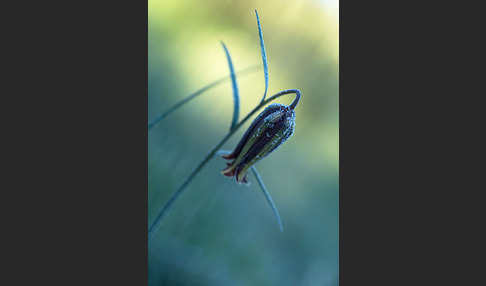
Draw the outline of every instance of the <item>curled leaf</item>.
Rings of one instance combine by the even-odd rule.
[[[227,48],[225,44],[221,40],[221,43],[225,51],[227,58],[230,71],[233,93],[234,109],[232,121],[230,128],[231,131],[238,122],[239,112],[239,99],[238,88],[236,78],[236,76],[232,62],[231,57]]]

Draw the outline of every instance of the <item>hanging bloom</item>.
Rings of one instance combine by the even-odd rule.
[[[251,167],[266,156],[275,150],[293,134],[295,123],[295,113],[293,109],[297,103],[288,106],[274,103],[265,108],[266,109],[255,118],[235,149],[231,154],[222,157],[226,159],[233,160],[231,163],[227,163],[227,168],[223,170],[222,174],[229,177],[235,176],[238,184],[244,183],[248,184],[246,178],[246,174]]]

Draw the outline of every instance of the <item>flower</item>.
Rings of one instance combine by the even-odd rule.
[[[239,142],[235,149],[231,154],[222,157],[229,160],[233,159],[232,163],[227,163],[227,167],[222,172],[223,175],[230,177],[235,176],[238,185],[242,183],[247,184],[246,174],[251,167],[266,156],[275,150],[293,134],[295,123],[295,113],[293,109],[294,105],[288,106],[274,103],[265,108],[254,120]]]

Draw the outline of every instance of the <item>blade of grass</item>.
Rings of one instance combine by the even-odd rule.
[[[258,27],[259,33],[260,42],[262,58],[263,62],[264,75],[265,79],[265,91],[262,99],[262,103],[265,99],[268,88],[268,69],[267,58],[265,48],[262,31],[261,27],[258,13],[256,9],[255,8],[255,12],[256,14]]]
[[[220,79],[212,83],[211,83],[195,92],[179,102],[157,117],[151,122],[148,125],[148,130],[149,130],[166,117],[171,113],[186,103],[208,90],[222,83],[231,79],[231,75],[230,77],[225,77]],[[259,70],[261,68],[257,65],[249,67],[235,73],[241,77],[249,75]]]
[[[221,43],[225,51],[227,58],[230,71],[230,77],[231,75],[233,93],[234,109],[232,122],[230,128],[230,130],[234,128],[238,122],[239,112],[239,99],[238,88],[237,84],[236,77],[230,54],[225,44],[221,40]]]
[[[257,170],[253,165],[251,168],[251,169],[264,194],[273,211],[279,225],[280,231],[283,232],[283,226],[279,215],[276,207],[272,200],[270,195],[267,190]]]

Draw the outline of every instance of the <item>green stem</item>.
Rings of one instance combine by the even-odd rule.
[[[300,91],[296,89],[288,89],[280,92],[270,97],[266,100],[262,102],[257,106],[239,123],[222,138],[208,153],[204,158],[196,167],[173,194],[169,200],[163,208],[159,213],[154,221],[150,227],[148,231],[148,240],[149,242],[156,233],[160,227],[164,218],[168,213],[181,196],[188,185],[192,180],[209,161],[220,147],[253,115],[265,105],[270,102],[286,94],[294,93],[296,94],[296,98],[292,104],[293,108],[297,104],[300,98]]]

